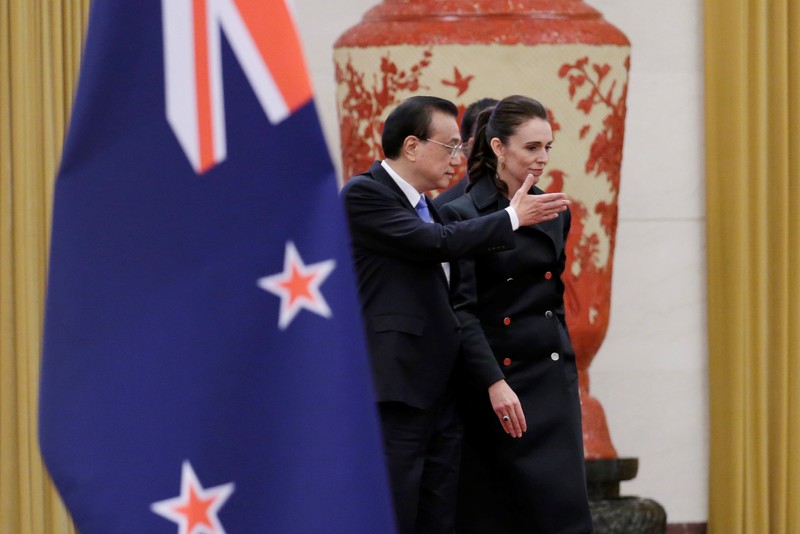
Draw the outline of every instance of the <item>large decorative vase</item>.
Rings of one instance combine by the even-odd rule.
[[[363,21],[343,34],[334,46],[338,109],[341,132],[343,174],[345,178],[366,170],[375,159],[381,159],[380,137],[385,116],[402,100],[415,94],[432,94],[454,101],[461,109],[483,97],[501,98],[513,94],[529,95],[543,102],[550,112],[555,139],[547,174],[538,185],[548,191],[564,191],[572,199],[572,226],[568,243],[568,264],[565,272],[567,319],[579,367],[585,453],[587,460],[616,458],[601,404],[589,394],[589,367],[605,336],[608,325],[630,53],[629,41],[620,31],[603,19],[600,13],[580,0],[385,0],[365,14]]]

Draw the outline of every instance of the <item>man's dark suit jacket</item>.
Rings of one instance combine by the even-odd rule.
[[[502,251],[513,247],[514,235],[508,214],[502,210],[486,217],[444,226],[436,210],[428,198],[433,224],[423,222],[403,192],[377,161],[367,173],[353,177],[341,191],[350,227],[352,248],[375,387],[378,401],[398,401],[422,409],[430,408],[440,399],[450,380],[461,341],[460,324],[451,307],[451,293],[441,263],[452,262],[451,281],[459,280],[456,259],[477,254]]]

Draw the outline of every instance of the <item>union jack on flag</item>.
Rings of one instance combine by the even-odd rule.
[[[392,532],[394,528],[346,231],[334,173],[319,124],[292,12],[282,0],[93,0],[78,90],[55,191],[40,397],[40,445],[46,465],[81,534],[149,533],[179,534]]]

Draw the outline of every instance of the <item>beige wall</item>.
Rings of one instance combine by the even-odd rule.
[[[622,485],[623,494],[651,497],[666,507],[670,522],[706,521],[707,513],[708,418],[707,414],[704,202],[702,36],[702,3],[692,0],[586,0],[626,34],[632,43],[632,57],[611,315],[609,333],[591,369],[592,391],[605,407],[612,438],[620,456],[640,458],[639,477]],[[293,0],[326,137],[338,168],[338,133],[334,96],[332,45],[339,35],[357,22],[378,0],[343,0],[336,2]]]
[[[592,369],[593,391],[605,406],[612,436],[620,456],[640,457],[640,473],[635,480],[623,485],[623,492],[654,498],[667,508],[670,523],[707,520],[708,451],[708,409],[705,256],[705,192],[704,159],[702,3],[694,0],[665,1],[593,0],[588,1],[627,34],[633,46],[619,211],[619,224],[609,333]]]

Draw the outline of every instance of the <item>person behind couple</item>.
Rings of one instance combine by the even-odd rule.
[[[455,408],[453,369],[462,344],[459,322],[450,304],[454,281],[459,279],[457,259],[511,248],[517,227],[555,218],[569,203],[562,194],[537,196],[519,194],[510,199],[509,208],[479,219],[445,225],[424,192],[446,186],[462,159],[456,108],[452,102],[432,96],[416,96],[403,101],[386,119],[382,136],[382,148],[387,159],[374,163],[368,171],[350,179],[341,191],[349,226],[353,256],[393,500],[400,534],[449,533],[453,531],[461,439],[461,423]],[[416,207],[425,201],[431,222],[424,221],[425,211]]]
[[[519,229],[515,234],[515,248],[500,253],[480,255],[459,262],[459,276],[454,304],[464,332],[465,368],[470,379],[461,393],[464,436],[457,523],[458,534],[512,534],[530,532],[541,534],[584,534],[592,531],[586,485],[576,362],[565,319],[563,271],[566,263],[566,243],[571,221],[569,209],[556,218]],[[477,120],[474,145],[468,161],[469,184],[467,194],[441,208],[442,216],[449,221],[470,221],[503,211],[515,194],[528,189],[531,175],[537,181],[543,176],[553,142],[553,134],[545,106],[532,98],[516,95],[502,99],[494,108],[481,113]],[[532,196],[541,196],[544,191],[533,187]]]
[[[460,128],[460,133],[465,156],[469,156],[474,138],[474,128],[478,115],[484,110],[492,107],[499,101],[493,98],[487,97],[478,100],[467,106],[462,117]],[[465,193],[468,182],[468,176],[466,175],[448,189],[437,196],[433,200],[434,205],[438,208],[459,197]]]

